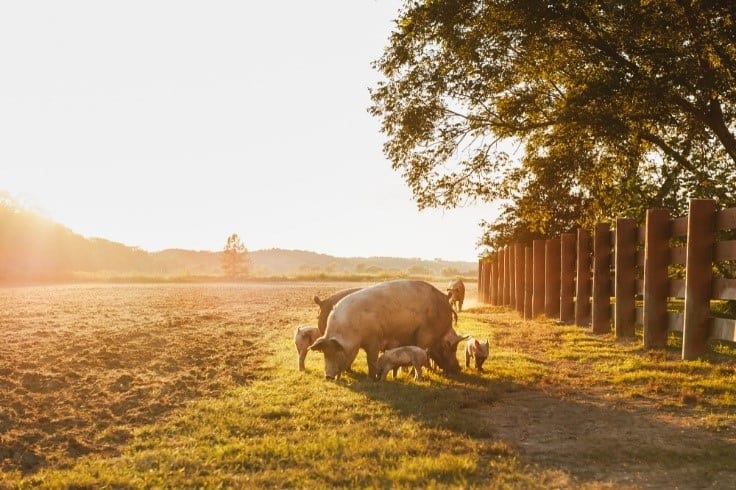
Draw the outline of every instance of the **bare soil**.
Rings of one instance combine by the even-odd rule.
[[[572,397],[530,389],[511,389],[481,414],[494,426],[494,436],[507,442],[518,451],[522,458],[540,468],[552,468],[566,472],[579,482],[608,482],[617,488],[736,488],[736,463],[730,468],[721,468],[707,475],[707,480],[697,466],[706,466],[711,457],[723,458],[736,453],[736,439],[707,431],[698,426],[694,417],[661,413],[651,402],[607,403],[605,393],[577,393]]]
[[[44,466],[65,466],[84,454],[116,455],[136,428],[154,422],[191,400],[220,394],[223,389],[247,382],[259,371],[264,345],[305,320],[316,325],[316,308],[311,297],[336,289],[332,284],[292,284],[216,285],[87,285],[1,288],[0,298],[0,470],[31,473]]]

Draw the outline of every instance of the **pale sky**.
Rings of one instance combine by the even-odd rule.
[[[249,251],[270,248],[299,249],[339,256],[387,256],[476,261],[480,219],[495,218],[495,208],[488,205],[449,210],[418,211],[407,185],[383,154],[379,120],[368,114],[369,89],[380,76],[369,65],[381,55],[401,2],[394,0],[236,1],[90,1],[4,1],[0,3],[0,189],[40,209],[45,215],[83,235],[100,237],[153,251],[169,248],[221,250],[229,233],[239,233]]]

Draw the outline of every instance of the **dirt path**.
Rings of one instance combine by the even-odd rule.
[[[540,365],[547,375],[535,382],[517,384],[512,381],[497,385],[495,400],[486,407],[474,407],[480,418],[491,427],[491,433],[517,450],[523,460],[538,467],[563,471],[579,482],[610,482],[615,488],[736,488],[736,426],[730,424],[719,429],[710,426],[704,419],[719,412],[734,421],[734,413],[727,408],[708,407],[708,403],[682,402],[681,387],[676,384],[659,393],[655,387],[651,396],[636,396],[621,392],[611,380],[592,381],[601,374],[588,377],[596,362],[594,354],[581,362],[553,354],[559,348],[565,348],[564,333],[553,322],[532,328],[515,313],[500,310],[486,319],[492,326],[496,348],[520,352]],[[589,334],[581,341],[599,348],[617,348],[611,338]],[[679,360],[674,367],[663,362],[652,364],[662,371],[678,370]],[[683,369],[683,379],[701,376],[694,367],[692,374]],[[619,346],[625,350],[638,345],[635,341]],[[728,372],[732,360],[721,365],[723,372]]]
[[[517,450],[523,459],[539,467],[565,471],[581,482],[610,481],[617,487],[654,488],[736,488],[736,466],[710,475],[708,481],[703,481],[699,475],[693,475],[693,468],[707,462],[710,458],[736,455],[736,442],[734,438],[704,431],[693,423],[691,418],[660,413],[651,403],[607,404],[603,392],[593,396],[580,393],[573,398],[517,387],[504,392],[492,406],[478,413],[479,417],[487,418],[494,434]]]

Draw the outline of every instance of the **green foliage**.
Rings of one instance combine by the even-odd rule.
[[[673,2],[668,0],[572,2],[536,0],[522,2],[438,0],[427,2],[406,1],[383,56],[373,64],[385,77],[371,91],[373,104],[369,111],[380,119],[386,136],[385,153],[410,186],[419,206],[454,207],[469,200],[500,201],[506,210],[497,221],[487,226],[484,242],[494,248],[514,240],[555,235],[579,226],[589,228],[593,223],[625,216],[640,219],[647,208],[661,206],[682,214],[689,197],[716,198],[725,206],[736,203],[732,182],[736,176],[736,91],[733,86],[736,73],[736,4],[724,0],[709,2]]]

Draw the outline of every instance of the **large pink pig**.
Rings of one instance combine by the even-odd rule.
[[[351,366],[360,348],[366,352],[370,379],[376,379],[376,362],[380,351],[406,345],[414,345],[427,349],[430,356],[443,371],[452,373],[461,370],[456,355],[457,344],[466,337],[458,336],[452,327],[453,311],[446,295],[427,282],[412,280],[395,280],[374,285],[346,296],[336,304],[328,318],[324,334],[313,343],[310,349],[323,352],[325,357],[325,376],[329,379],[336,379]]]

